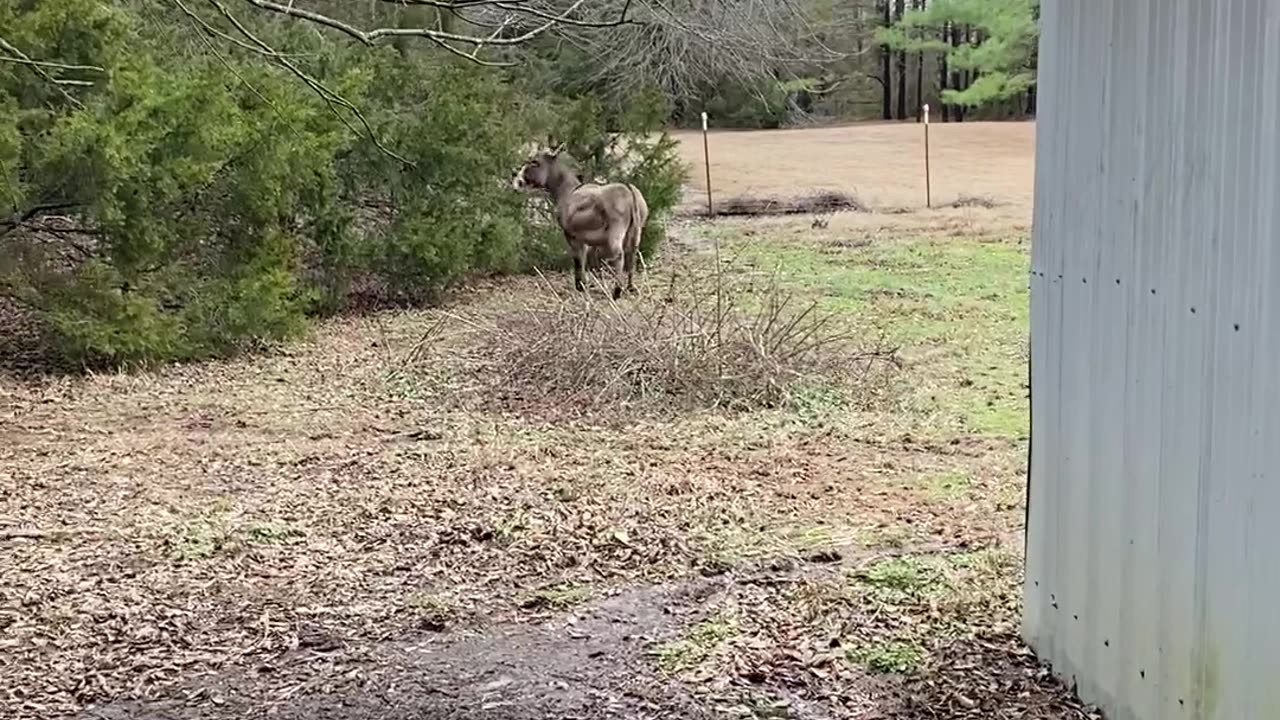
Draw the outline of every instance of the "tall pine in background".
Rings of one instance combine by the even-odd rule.
[[[1017,100],[1020,112],[1035,84],[1035,60],[1038,38],[1038,0],[931,0],[924,8],[908,10],[895,24],[880,31],[878,40],[886,46],[900,52],[910,51],[937,54],[942,67],[961,77],[961,81],[941,89],[943,103],[970,108],[988,107]]]

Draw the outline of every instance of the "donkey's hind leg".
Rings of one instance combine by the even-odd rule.
[[[629,237],[627,245],[624,251],[624,271],[626,275],[626,288],[627,292],[633,293],[637,291],[634,284],[634,275],[637,251],[637,243],[631,242]]]
[[[625,228],[621,231],[611,229],[608,246],[609,261],[614,281],[614,287],[612,296],[615,300],[620,299],[624,291],[624,265],[629,266],[626,261],[627,255],[627,234]]]

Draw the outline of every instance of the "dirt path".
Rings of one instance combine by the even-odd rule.
[[[327,647],[323,639],[249,671],[210,676],[177,692],[191,695],[188,700],[108,705],[85,712],[84,718],[155,720],[174,718],[245,718],[265,715],[284,719],[339,718],[346,720],[416,718],[518,720],[549,718],[705,718],[706,712],[687,689],[658,678],[644,657],[646,643],[679,627],[676,612],[689,609],[690,595],[663,588],[647,588],[623,593],[567,614],[552,616],[540,622],[500,623],[477,632],[446,633],[412,642],[390,642],[365,648]]]
[[[838,668],[794,650],[778,651],[772,669],[744,666],[737,673],[706,676],[693,685],[660,669],[653,656],[671,656],[676,648],[688,648],[688,629],[707,625],[723,607],[749,601],[768,616],[776,610],[759,593],[775,595],[778,588],[830,579],[847,560],[836,565],[765,569],[753,574],[631,589],[565,613],[354,647],[322,634],[305,636],[299,647],[251,667],[212,672],[179,684],[149,702],[123,701],[89,707],[77,716],[86,720],[165,720],[258,718],[358,720],[428,718],[482,720],[695,719],[729,717],[862,720],[1013,717],[1055,719],[1097,717],[1074,702],[1021,647],[1016,638],[967,638],[946,647],[946,663],[912,681]]]

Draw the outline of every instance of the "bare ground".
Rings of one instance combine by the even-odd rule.
[[[126,374],[0,380],[0,716],[20,718],[597,718],[1092,718],[1030,657],[1017,638],[1025,441],[1019,435],[958,430],[907,403],[883,409],[589,415],[575,420],[524,405],[517,414],[492,401],[469,319],[505,314],[535,291],[537,280],[510,278],[463,292],[445,309],[332,320],[305,341],[263,356]],[[826,259],[893,276],[900,268],[855,254],[868,246],[924,236],[959,242],[998,242],[1024,225],[995,210],[963,208],[923,214],[842,216],[816,238],[806,223],[771,221],[722,226],[716,231],[838,253]],[[679,231],[672,266],[706,246],[705,230]],[[905,371],[907,383],[928,387],[937,381],[924,349]],[[424,351],[424,332],[445,331]]]

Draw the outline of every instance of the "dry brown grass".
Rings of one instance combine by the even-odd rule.
[[[925,193],[922,127],[913,123],[869,123],[836,127],[757,131],[714,131],[710,137],[712,181],[716,196],[778,197],[789,198],[813,194],[815,189],[826,188],[856,195],[873,208],[925,207]],[[931,124],[930,133],[932,191],[934,207],[943,206],[966,194],[986,196],[999,200],[1024,217],[1030,216],[1033,186],[1035,125],[1031,122]],[[693,168],[690,179],[697,190],[685,198],[691,208],[705,204],[705,173],[700,132],[678,132],[684,158]]]

